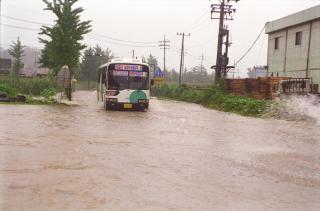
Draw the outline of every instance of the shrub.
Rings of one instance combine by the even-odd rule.
[[[153,87],[151,92],[153,96],[161,97],[178,100],[195,103],[201,104],[208,107],[223,111],[236,113],[247,116],[259,116],[263,114],[269,106],[269,102],[264,100],[258,100],[245,97],[237,96],[225,93],[224,84],[220,83],[217,87],[205,87],[199,88],[189,87],[185,85],[181,86],[165,84],[159,87]]]
[[[48,88],[43,90],[42,90],[40,94],[42,96],[48,98],[52,97],[56,95],[56,90],[53,88]]]
[[[0,84],[0,92],[4,92],[5,93],[10,97],[15,97],[17,93],[17,90],[7,84]]]
[[[49,89],[55,89],[56,87],[54,80],[48,77],[42,78],[19,78],[21,79],[14,78],[10,76],[6,76],[4,77],[0,77],[0,84],[10,88],[17,91],[13,94],[21,93],[19,94],[31,95],[40,96],[42,91]]]

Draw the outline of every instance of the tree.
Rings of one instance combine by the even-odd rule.
[[[14,58],[14,61],[12,69],[12,74],[17,77],[18,77],[21,69],[23,67],[22,58],[24,55],[24,46],[22,46],[21,42],[19,38],[19,36],[16,42],[12,42],[8,51],[10,55]]]
[[[182,73],[182,82],[186,84],[198,85],[202,86],[207,85],[211,85],[213,82],[212,76],[209,75],[206,68],[204,67],[201,68],[201,66],[195,66],[189,69],[185,68],[185,69]],[[179,73],[174,69],[170,70],[172,71],[165,72],[165,78],[166,82],[171,83],[178,83],[179,81]]]
[[[178,83],[179,79],[179,74],[174,68],[170,71],[166,71],[165,74],[165,81],[169,83]]]
[[[46,39],[39,37],[39,41],[45,45],[44,49],[42,51],[42,55],[39,61],[43,67],[51,68],[56,76],[58,72],[64,65],[67,65],[69,68],[71,76],[73,76],[79,64],[80,55],[80,51],[87,47],[79,41],[83,41],[83,36],[91,31],[91,21],[87,21],[81,22],[80,18],[80,14],[85,10],[81,7],[73,8],[74,4],[79,0],[53,0],[50,3],[49,0],[42,0],[46,5],[45,10],[51,11],[55,15],[57,19],[55,25],[51,26],[47,26],[45,25],[41,27],[40,35],[45,36],[50,39]],[[67,92],[68,97],[71,101],[71,80],[70,82],[70,87]]]
[[[97,71],[99,67],[100,66],[105,63],[109,62],[114,56],[111,50],[112,49],[106,48],[108,49],[104,50],[98,45],[94,46],[96,47],[90,47],[85,50],[84,53],[81,64],[81,72],[80,76],[82,79],[86,79],[88,83],[88,90],[90,87],[90,81],[96,81],[97,77]]]
[[[147,59],[147,63],[150,65],[155,65],[155,69],[159,68],[158,67],[158,62],[156,58],[156,57],[151,54],[150,54],[148,58]]]

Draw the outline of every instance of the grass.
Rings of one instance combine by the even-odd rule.
[[[258,117],[264,114],[267,110],[270,104],[270,102],[263,100],[258,100],[245,97],[237,96],[231,94],[225,93],[223,86],[219,87],[192,87],[184,85],[181,86],[165,84],[159,87],[153,87],[152,91],[152,95],[157,97],[176,100],[194,103],[200,104],[207,107],[222,111],[236,113],[241,115],[248,116]]]
[[[6,93],[10,98],[15,97],[17,94],[17,90],[11,86],[7,84],[4,84],[0,83],[0,92]]]
[[[52,104],[53,100],[52,98],[56,93],[56,85],[53,79],[49,77],[37,78],[18,78],[11,76],[0,76],[0,92],[6,93],[10,98],[14,98],[18,95],[25,95],[27,98],[26,104]],[[32,98],[32,96],[41,96],[45,98],[44,100],[37,100]]]
[[[37,78],[20,78],[18,79],[14,77],[10,76],[1,76],[0,79],[0,84],[10,88],[11,89],[20,94],[31,95],[36,96],[40,96],[42,91],[47,90],[45,89],[50,89],[52,90],[56,88],[56,86],[54,80],[49,77]]]

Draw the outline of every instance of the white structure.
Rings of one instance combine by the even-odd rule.
[[[266,32],[269,36],[268,53],[268,75],[279,76],[284,76],[300,78],[312,78],[314,83],[320,84],[320,5],[308,9],[268,23],[266,25]]]
[[[248,74],[249,78],[253,78],[266,77],[267,75],[267,67],[265,66],[254,66],[253,68],[249,68],[248,70]]]

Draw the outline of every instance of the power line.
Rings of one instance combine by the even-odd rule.
[[[2,24],[1,22],[1,25],[6,27],[18,29],[26,30],[31,31],[35,31],[39,32],[41,30],[32,28],[18,26],[14,25],[6,24]]]
[[[204,30],[205,29],[209,29],[208,26],[212,23],[208,20],[207,19],[204,23],[203,21],[203,24],[201,24],[197,27],[196,27],[193,29],[189,31],[193,33],[193,34],[198,33]]]
[[[164,40],[163,41],[159,41],[159,47],[164,50],[164,60],[163,65],[164,63],[163,71],[167,70],[166,69],[166,50],[170,48],[170,41],[165,39],[167,38],[164,36]]]
[[[136,47],[146,48],[148,47],[152,48],[155,47],[159,47],[156,45],[134,45],[121,43],[117,43],[115,42],[102,40],[94,38],[90,38],[88,39],[97,40],[101,42],[117,45],[121,46]],[[24,30],[31,31],[35,31],[39,32],[41,30],[32,28],[18,26],[14,25],[6,24],[0,24],[3,26],[11,28]]]
[[[130,43],[145,44],[155,44],[158,42],[146,42],[136,41],[132,41],[120,39],[114,38],[109,36],[96,33],[93,33],[93,35],[94,35],[107,38],[115,41],[125,42]]]
[[[27,45],[23,45],[23,47],[26,47],[39,50],[42,50],[42,47],[39,47]],[[7,44],[1,43],[0,46],[5,47],[3,46],[10,47],[11,45],[12,44]]]
[[[197,27],[203,23],[203,20],[202,19],[207,15],[210,10],[210,8],[208,8],[203,12],[205,13],[202,13],[200,17],[195,20],[191,25],[188,26],[190,27],[186,27],[184,31],[189,31],[193,28]],[[203,19],[206,20],[207,20],[207,18]],[[201,22],[201,24],[197,24],[199,23]]]
[[[205,45],[211,42],[212,40],[212,38],[202,43],[193,45],[191,46],[188,47],[190,48],[197,48]]]
[[[105,43],[112,44],[120,46],[132,47],[145,48],[154,48],[159,46],[156,45],[152,45],[148,46],[144,45],[135,45],[120,43],[118,43],[110,41],[103,40],[90,37],[87,38],[89,39]]]
[[[252,49],[259,39],[264,31],[266,26],[264,26],[261,31],[260,33],[254,42],[250,47],[239,60],[236,61],[238,62],[235,62],[235,66],[243,60],[248,54]]]
[[[265,36],[263,36],[260,48],[257,56],[256,63],[258,63],[261,56],[264,45],[265,40]]]
[[[114,38],[110,36],[105,35],[97,33],[92,33],[93,35],[106,38],[112,40],[122,42],[128,43],[143,44],[157,44],[157,42],[151,42],[133,41],[127,40]],[[52,26],[52,25],[40,22],[33,21],[19,18],[17,18],[5,15],[2,15],[0,16],[13,20],[28,23],[40,25]],[[17,28],[22,28],[31,30],[35,30],[37,29],[33,29],[24,27],[15,26],[11,25],[8,27]]]
[[[1,17],[2,17],[13,20],[21,22],[29,23],[33,24],[42,25],[50,25],[45,23],[40,22],[32,21],[24,19],[17,18],[5,15],[1,15]]]

